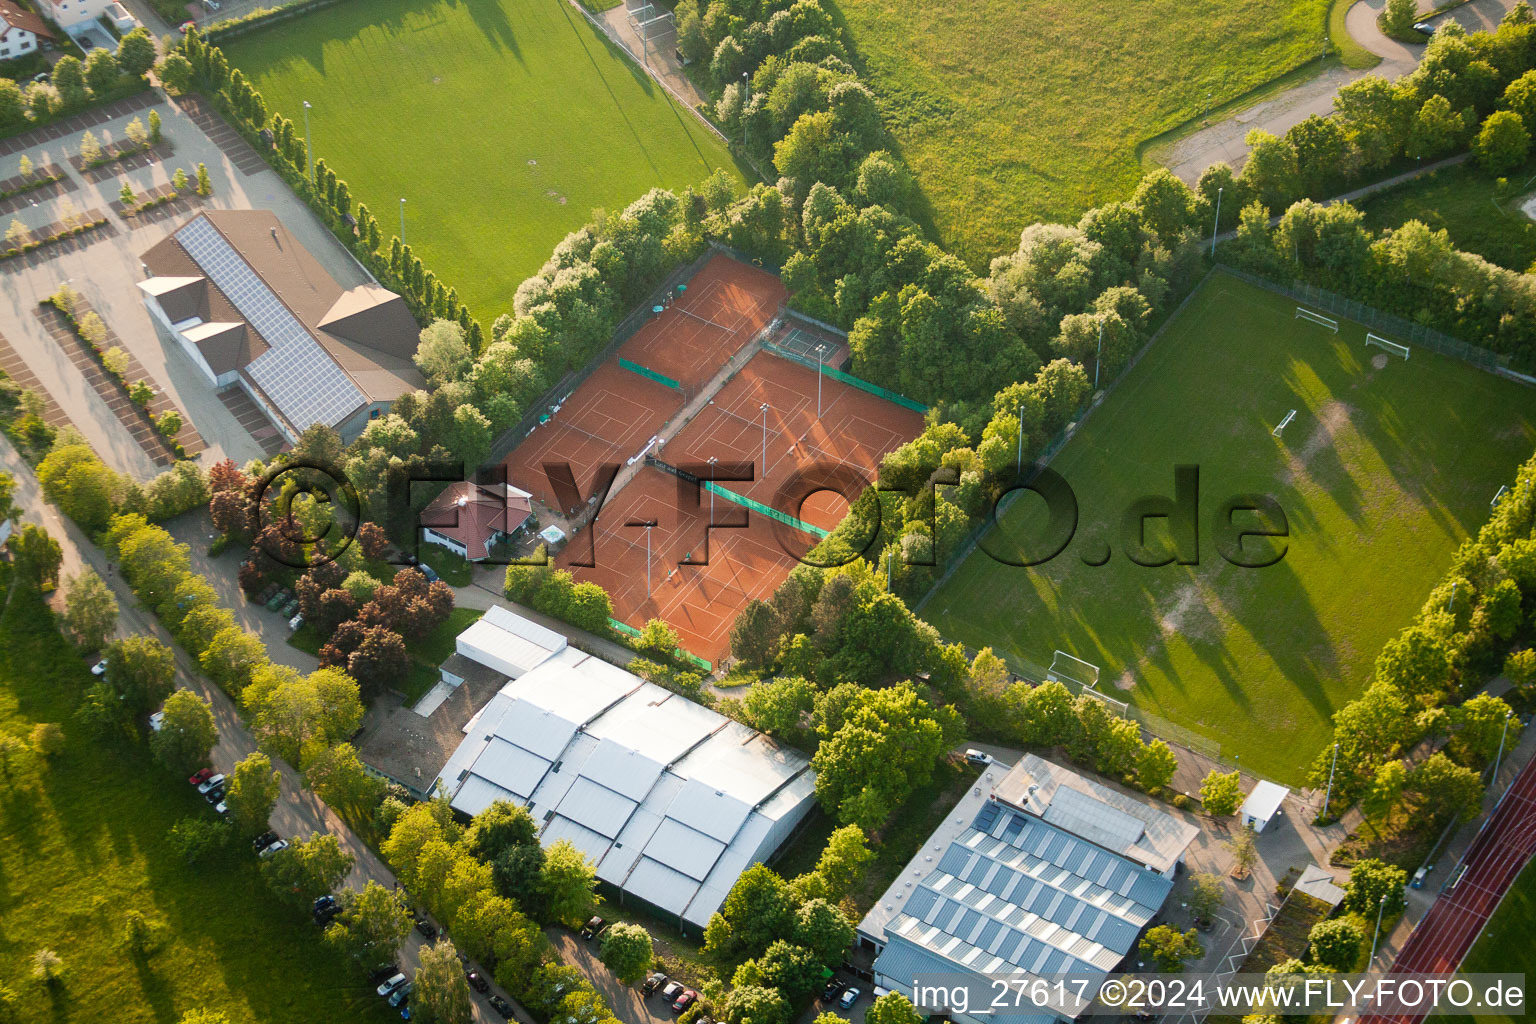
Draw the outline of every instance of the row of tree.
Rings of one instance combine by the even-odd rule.
[[[117,514],[138,514],[150,521],[164,521],[209,502],[209,481],[195,462],[184,460],[175,463],[143,485],[107,466],[72,426],[57,433],[54,444],[38,464],[37,473],[45,497],[89,533],[98,534]]]
[[[156,62],[155,44],[147,29],[140,27],[122,37],[115,51],[99,48],[91,50],[84,61],[72,55],[61,57],[52,68],[47,80],[29,83],[24,89],[14,80],[0,77],[0,133],[13,133],[31,125],[45,123],[58,115],[74,113],[91,104],[117,98],[125,79],[141,80]]]

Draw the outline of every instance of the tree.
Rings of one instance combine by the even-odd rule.
[[[463,329],[454,320],[437,319],[420,332],[419,345],[414,358],[416,365],[435,387],[461,379],[474,363],[473,354],[465,340]]]
[[[1380,17],[1383,29],[1391,36],[1405,36],[1412,32],[1412,27],[1417,17],[1417,0],[1387,0],[1385,8]]]
[[[1445,97],[1437,93],[1426,100],[1411,123],[1405,148],[1408,156],[1420,159],[1437,157],[1460,146],[1467,130],[1466,122]]]
[[[474,1015],[469,987],[454,946],[444,939],[422,949],[419,966],[414,978],[415,987],[411,997],[412,1019],[434,1024],[469,1024]]]
[[[79,649],[86,652],[94,652],[103,648],[116,627],[119,608],[112,591],[93,569],[87,567],[67,581],[65,596],[64,625]]]
[[[237,698],[249,683],[256,668],[266,662],[266,651],[259,638],[237,627],[231,626],[219,630],[199,656],[202,669],[221,689]]]
[[[204,814],[181,819],[170,830],[167,836],[167,844],[185,859],[188,865],[193,865],[222,850],[229,842],[231,829],[224,821],[210,817]]]
[[[57,582],[58,572],[62,562],[62,549],[56,540],[43,528],[35,524],[27,523],[14,532],[6,543],[13,555],[19,577],[40,591],[52,590]]]
[[[52,84],[56,89],[60,100],[66,109],[73,109],[85,104],[88,99],[84,66],[79,59],[71,55],[61,58],[54,66],[52,74]]]
[[[652,941],[649,932],[641,926],[617,921],[606,929],[602,937],[600,947],[600,959],[623,984],[633,984],[643,978],[649,970],[653,959]]]
[[[1469,820],[1477,816],[1482,807],[1483,787],[1480,774],[1454,762],[1442,752],[1436,752],[1409,773],[1408,787],[1422,798],[1425,811],[1437,822],[1456,816]]]
[[[1165,924],[1150,928],[1139,943],[1140,952],[1156,963],[1159,970],[1170,973],[1182,971],[1186,960],[1204,956],[1204,950],[1198,940],[1196,931],[1192,929],[1182,933]]]
[[[731,651],[734,657],[749,667],[757,667],[769,664],[775,655],[780,632],[777,618],[770,605],[754,598],[738,615],[731,628]]]
[[[764,865],[758,863],[741,874],[733,886],[725,902],[706,930],[706,949],[727,957],[742,956],[749,958],[758,956],[774,941],[791,934],[794,926],[794,906],[789,887],[779,875]]]
[[[308,840],[293,840],[288,848],[273,855],[261,863],[261,875],[275,893],[298,906],[308,909],[317,897],[333,893],[352,868],[354,857],[342,849],[336,835],[312,833]]]
[[[163,135],[162,121],[157,109],[151,109],[148,116],[148,140],[151,145],[157,145],[162,141]]]
[[[227,802],[233,823],[242,834],[254,836],[267,829],[271,812],[280,793],[281,773],[275,770],[266,754],[256,750],[236,764],[228,785]]]
[[[404,641],[400,635],[382,626],[373,626],[364,630],[358,646],[347,658],[347,672],[361,682],[367,684],[371,693],[398,688],[409,674],[411,667],[411,658]]]
[[[1239,772],[1222,773],[1213,768],[1200,786],[1200,799],[1205,811],[1215,817],[1225,817],[1236,813],[1243,799]]]
[[[14,130],[26,123],[26,105],[23,91],[15,81],[8,79],[0,79],[0,130]]]
[[[306,781],[319,798],[354,821],[379,802],[386,785],[383,780],[367,772],[358,758],[355,748],[349,743],[344,742],[317,752],[304,767]]]
[[[806,1000],[820,985],[825,968],[810,950],[780,939],[775,941],[756,960],[745,962],[732,979],[734,984],[765,985],[779,991],[792,1006]]]
[[[567,922],[579,921],[586,916],[592,907],[596,876],[595,868],[581,851],[567,840],[559,840],[546,850],[539,888],[550,918],[556,921]]]
[[[1177,769],[1178,763],[1177,758],[1165,742],[1155,738],[1151,743],[1145,746],[1138,756],[1136,768],[1137,783],[1147,792],[1155,792],[1169,785]]]
[[[475,816],[465,836],[465,845],[476,858],[486,862],[493,862],[508,850],[538,844],[538,826],[525,807],[507,800],[497,800]]]
[[[788,1024],[791,1014],[790,1006],[780,994],[773,989],[759,985],[742,985],[734,988],[726,998],[723,1014],[726,1024]]]
[[[1358,861],[1352,866],[1343,904],[1346,909],[1374,922],[1379,906],[1383,915],[1391,917],[1401,913],[1406,907],[1405,888],[1408,874],[1403,869],[1374,858],[1366,858]]]
[[[1518,168],[1525,162],[1531,146],[1531,136],[1519,116],[1511,111],[1496,111],[1486,118],[1473,145],[1473,153],[1480,164],[1492,174],[1501,175]]]
[[[174,685],[175,662],[173,652],[155,637],[133,636],[113,641],[106,649],[105,659],[107,663],[105,680],[123,699],[127,712],[131,715],[145,715],[158,707],[170,694]]]
[[[1189,906],[1192,916],[1198,921],[1210,921],[1223,904],[1225,896],[1225,886],[1221,878],[1214,873],[1202,872],[1194,874],[1191,878],[1192,889],[1189,901]]]
[[[894,991],[881,996],[866,1010],[864,1019],[867,1024],[922,1024],[926,1017],[917,1011],[904,995]]]
[[[197,182],[196,191],[199,196],[206,197],[211,196],[213,191],[208,171],[204,163],[199,162],[197,169]]]
[[[185,1012],[177,1024],[229,1024],[229,1019],[225,1011],[196,1008]]]
[[[1523,694],[1529,691],[1536,682],[1536,649],[1526,648],[1508,655],[1503,666],[1503,674],[1508,678],[1515,689]]]
[[[830,835],[813,872],[820,881],[817,892],[808,894],[837,902],[850,893],[864,871],[864,866],[874,858],[874,853],[868,846],[865,833],[858,825],[850,824],[838,828]]]
[[[142,149],[147,148],[150,144],[148,131],[141,120],[136,115],[125,127],[124,132],[129,141],[137,148]]]
[[[803,733],[803,724],[814,708],[816,689],[810,682],[800,677],[781,677],[752,684],[743,698],[743,710],[748,720],[761,731],[783,738],[792,738]]]
[[[1351,972],[1358,963],[1364,947],[1364,936],[1358,924],[1347,918],[1337,918],[1319,922],[1309,933],[1310,958],[1313,962],[1341,973]]]
[[[190,61],[179,52],[172,52],[163,57],[156,69],[156,76],[169,91],[176,94],[184,94],[190,89],[194,72]]]
[[[156,421],[156,428],[163,436],[173,440],[183,427],[183,421],[181,415],[174,409],[166,409]],[[129,186],[124,185],[125,189]]]
[[[356,682],[336,668],[320,668],[306,677],[291,668],[265,663],[252,671],[251,682],[241,694],[242,704],[251,712],[254,731],[277,754],[292,763],[303,764],[314,753],[351,735],[361,719],[363,710]]]
[[[219,737],[209,703],[188,689],[179,689],[166,700],[161,728],[150,735],[150,748],[157,762],[179,776],[189,775],[210,763],[210,754]]]
[[[821,965],[830,967],[840,962],[856,938],[853,926],[841,910],[826,899],[818,897],[806,900],[796,909],[792,939],[794,943],[811,951]]]
[[[95,48],[88,53],[84,68],[84,74],[91,91],[99,97],[103,97],[115,88],[121,76],[121,69],[113,53],[105,48]]]
[[[1401,760],[1391,760],[1379,766],[1371,783],[1361,801],[1362,810],[1370,817],[1380,820],[1386,820],[1401,801],[1408,780],[1407,769]]]
[[[1523,732],[1523,724],[1504,700],[1484,692],[1469,699],[1450,713],[1456,728],[1454,743],[1457,760],[1465,764],[1486,765],[1494,760],[1501,746],[1509,750]]]
[[[411,919],[401,899],[392,891],[369,879],[362,891],[345,902],[345,907],[326,930],[325,939],[329,944],[358,959],[370,962],[393,961],[411,929]]]
[[[1234,859],[1234,874],[1246,875],[1257,861],[1257,852],[1255,842],[1255,833],[1251,825],[1245,825],[1238,830],[1223,844]]]

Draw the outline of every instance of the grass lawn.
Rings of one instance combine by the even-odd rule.
[[[1456,246],[1520,273],[1536,266],[1536,224],[1520,210],[1519,199],[1524,196],[1505,196],[1496,188],[1495,177],[1468,162],[1438,171],[1362,200],[1356,204],[1365,215],[1367,227],[1375,231],[1397,227],[1410,220],[1419,220],[1434,229],[1445,229]],[[1526,183],[1536,172],[1536,162],[1507,177],[1516,186]]]
[[[1217,742],[1246,766],[1293,783],[1327,739],[1332,712],[1363,689],[1382,644],[1410,619],[1442,576],[1456,547],[1487,519],[1489,500],[1536,444],[1536,391],[1419,348],[1407,362],[1363,346],[1364,328],[1345,321],[1337,335],[1293,317],[1294,303],[1270,292],[1214,275],[1142,362],[1089,419],[1051,464],[1076,493],[1080,516],[1074,540],[1057,559],[1028,570],[1003,564],[977,549],[919,611],[948,637],[976,648],[990,645],[1035,679],[1059,648],[1101,665],[1100,689]],[[1118,529],[1125,511],[1142,496],[1171,495],[1178,463],[1200,467],[1200,565],[1145,568],[1126,558]],[[1223,500],[1245,492],[1272,496],[1288,517],[1290,537],[1284,559],[1263,569],[1233,567],[1216,552],[1213,523]],[[990,543],[994,551],[1017,550],[1016,539],[1043,536],[1043,502],[1027,495],[1009,507]],[[1298,414],[1279,440],[1270,431],[1291,408]],[[1167,531],[1152,519],[1148,541],[1161,547]],[[1107,544],[1114,554],[1097,569],[1083,560],[1102,557]]]
[[[324,944],[303,914],[277,904],[258,876],[256,860],[237,843],[220,860],[190,868],[167,848],[165,834],[179,818],[212,813],[193,790],[152,762],[143,743],[101,742],[84,733],[71,716],[91,676],[52,627],[42,603],[19,593],[0,620],[0,732],[25,737],[36,722],[61,723],[67,742],[35,790],[7,781],[0,810],[0,955],[0,976],[20,997],[17,1021],[93,1022],[108,1018],[122,1024],[172,1024],[187,1010],[201,1006],[226,1012],[232,1024],[311,1024],[318,1021],[384,1022],[392,1017]],[[162,925],[163,945],[148,958],[135,958],[117,945],[126,914],[136,909]],[[52,995],[31,979],[30,957],[44,946],[58,952],[67,970],[61,986]]]
[[[312,150],[349,183],[354,198],[373,209],[387,238],[399,230],[400,197],[407,199],[405,240],[488,327],[494,316],[511,311],[513,294],[522,280],[538,270],[564,235],[585,223],[595,207],[618,211],[655,186],[678,189],[724,167],[741,176],[723,144],[563,0],[372,0],[319,10],[287,24],[228,41],[225,52],[259,89],[270,107],[304,128],[303,101],[309,100]]]
[[[1465,973],[1524,973],[1528,980],[1536,976],[1536,860],[1532,860],[1519,875],[1459,969]],[[1512,1024],[1530,1020],[1528,1011],[1515,1014],[1478,1014],[1474,1018],[1438,1016],[1433,1019],[1436,1023],[1474,1019],[1485,1024]]]
[[[1015,248],[1023,226],[1040,219],[1074,222],[1087,207],[1129,195],[1140,175],[1138,145],[1322,54],[1327,34],[1328,0],[1142,0],[1128,4],[1046,0],[1023,7],[1003,0],[965,0],[961,3],[918,4],[892,0],[837,0],[856,51],[902,150],[932,204],[934,222],[945,244],[980,271],[992,257]]]

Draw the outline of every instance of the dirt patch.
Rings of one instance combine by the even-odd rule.
[[[1159,629],[1165,637],[1177,635],[1191,639],[1213,641],[1220,636],[1220,627],[1216,617],[1212,614],[1197,584],[1189,583],[1177,591],[1173,605],[1162,616],[1159,622]]]
[[[1334,448],[1336,434],[1347,426],[1354,410],[1351,405],[1335,400],[1326,403],[1317,415],[1316,424],[1306,441],[1288,456],[1290,481],[1306,476],[1306,467],[1314,456],[1326,449]]]
[[[1376,370],[1383,370],[1388,364],[1389,360],[1386,353],[1380,353],[1372,357],[1371,366]]]
[[[559,193],[555,190],[547,190],[545,194],[547,198],[549,198],[563,205],[567,204],[568,200],[565,196]]]
[[[1114,684],[1118,690],[1127,691],[1133,689],[1137,681],[1131,671],[1128,669],[1115,679]]]

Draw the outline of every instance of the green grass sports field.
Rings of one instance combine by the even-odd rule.
[[[1536,390],[1417,348],[1407,362],[1363,345],[1364,327],[1344,321],[1338,335],[1294,317],[1293,300],[1214,274],[1146,356],[1091,415],[1051,464],[1075,490],[1081,519],[1073,543],[1053,561],[1028,569],[1004,565],[975,550],[920,611],[949,638],[976,648],[989,645],[1034,673],[1060,648],[1102,666],[1100,689],[1210,738],[1251,768],[1293,783],[1328,738],[1332,712],[1363,689],[1382,644],[1409,620],[1441,577],[1455,548],[1486,520],[1490,498],[1536,445]],[[1145,495],[1173,495],[1174,466],[1182,463],[1200,466],[1200,565],[1147,568],[1128,561],[1120,543],[1120,520],[1131,503]],[[1287,515],[1291,537],[1283,560],[1267,568],[1237,568],[1216,554],[1210,522],[1227,496],[1254,492],[1274,497]],[[1003,515],[1004,536],[1037,536],[1044,502],[1027,494]],[[1108,543],[1114,554],[1101,568],[1084,563]],[[1290,408],[1298,412],[1279,440],[1270,433]]]
[[[324,159],[378,217],[386,239],[399,231],[399,198],[407,198],[405,239],[485,324],[511,307],[516,287],[543,264],[561,238],[587,221],[595,207],[619,211],[654,186],[681,189],[723,167],[741,177],[723,142],[678,104],[564,0],[371,0],[315,11],[287,25],[231,40],[225,47],[231,62],[249,76],[274,112],[285,114],[301,131],[308,99],[313,152]]]
[[[934,221],[945,244],[981,271],[992,257],[1015,248],[1022,227],[1039,219],[1075,222],[1086,208],[1129,195],[1141,174],[1137,145],[1322,54],[1329,0],[1139,0],[1123,3],[1046,0],[1026,5],[997,0],[929,4],[884,0],[837,0],[855,50],[903,152],[933,206]]]
[[[37,722],[59,723],[65,734],[64,747],[34,785],[7,777],[0,805],[0,974],[19,999],[16,1020],[76,1024],[110,1019],[121,1024],[173,1024],[190,1008],[224,1010],[232,1024],[314,1024],[325,1020],[378,1024],[397,1019],[323,942],[305,914],[279,905],[259,877],[256,860],[243,840],[236,840],[221,857],[190,867],[166,844],[166,833],[180,818],[213,814],[193,789],[152,761],[142,740],[100,741],[89,734],[71,717],[91,677],[83,660],[62,640],[36,596],[17,593],[0,619],[0,733],[24,738]],[[148,957],[135,957],[118,945],[127,913],[137,909],[158,925],[163,944]],[[31,979],[31,956],[42,947],[54,949],[64,961],[64,980],[52,994]],[[10,588],[9,571],[0,574],[0,592]]]

